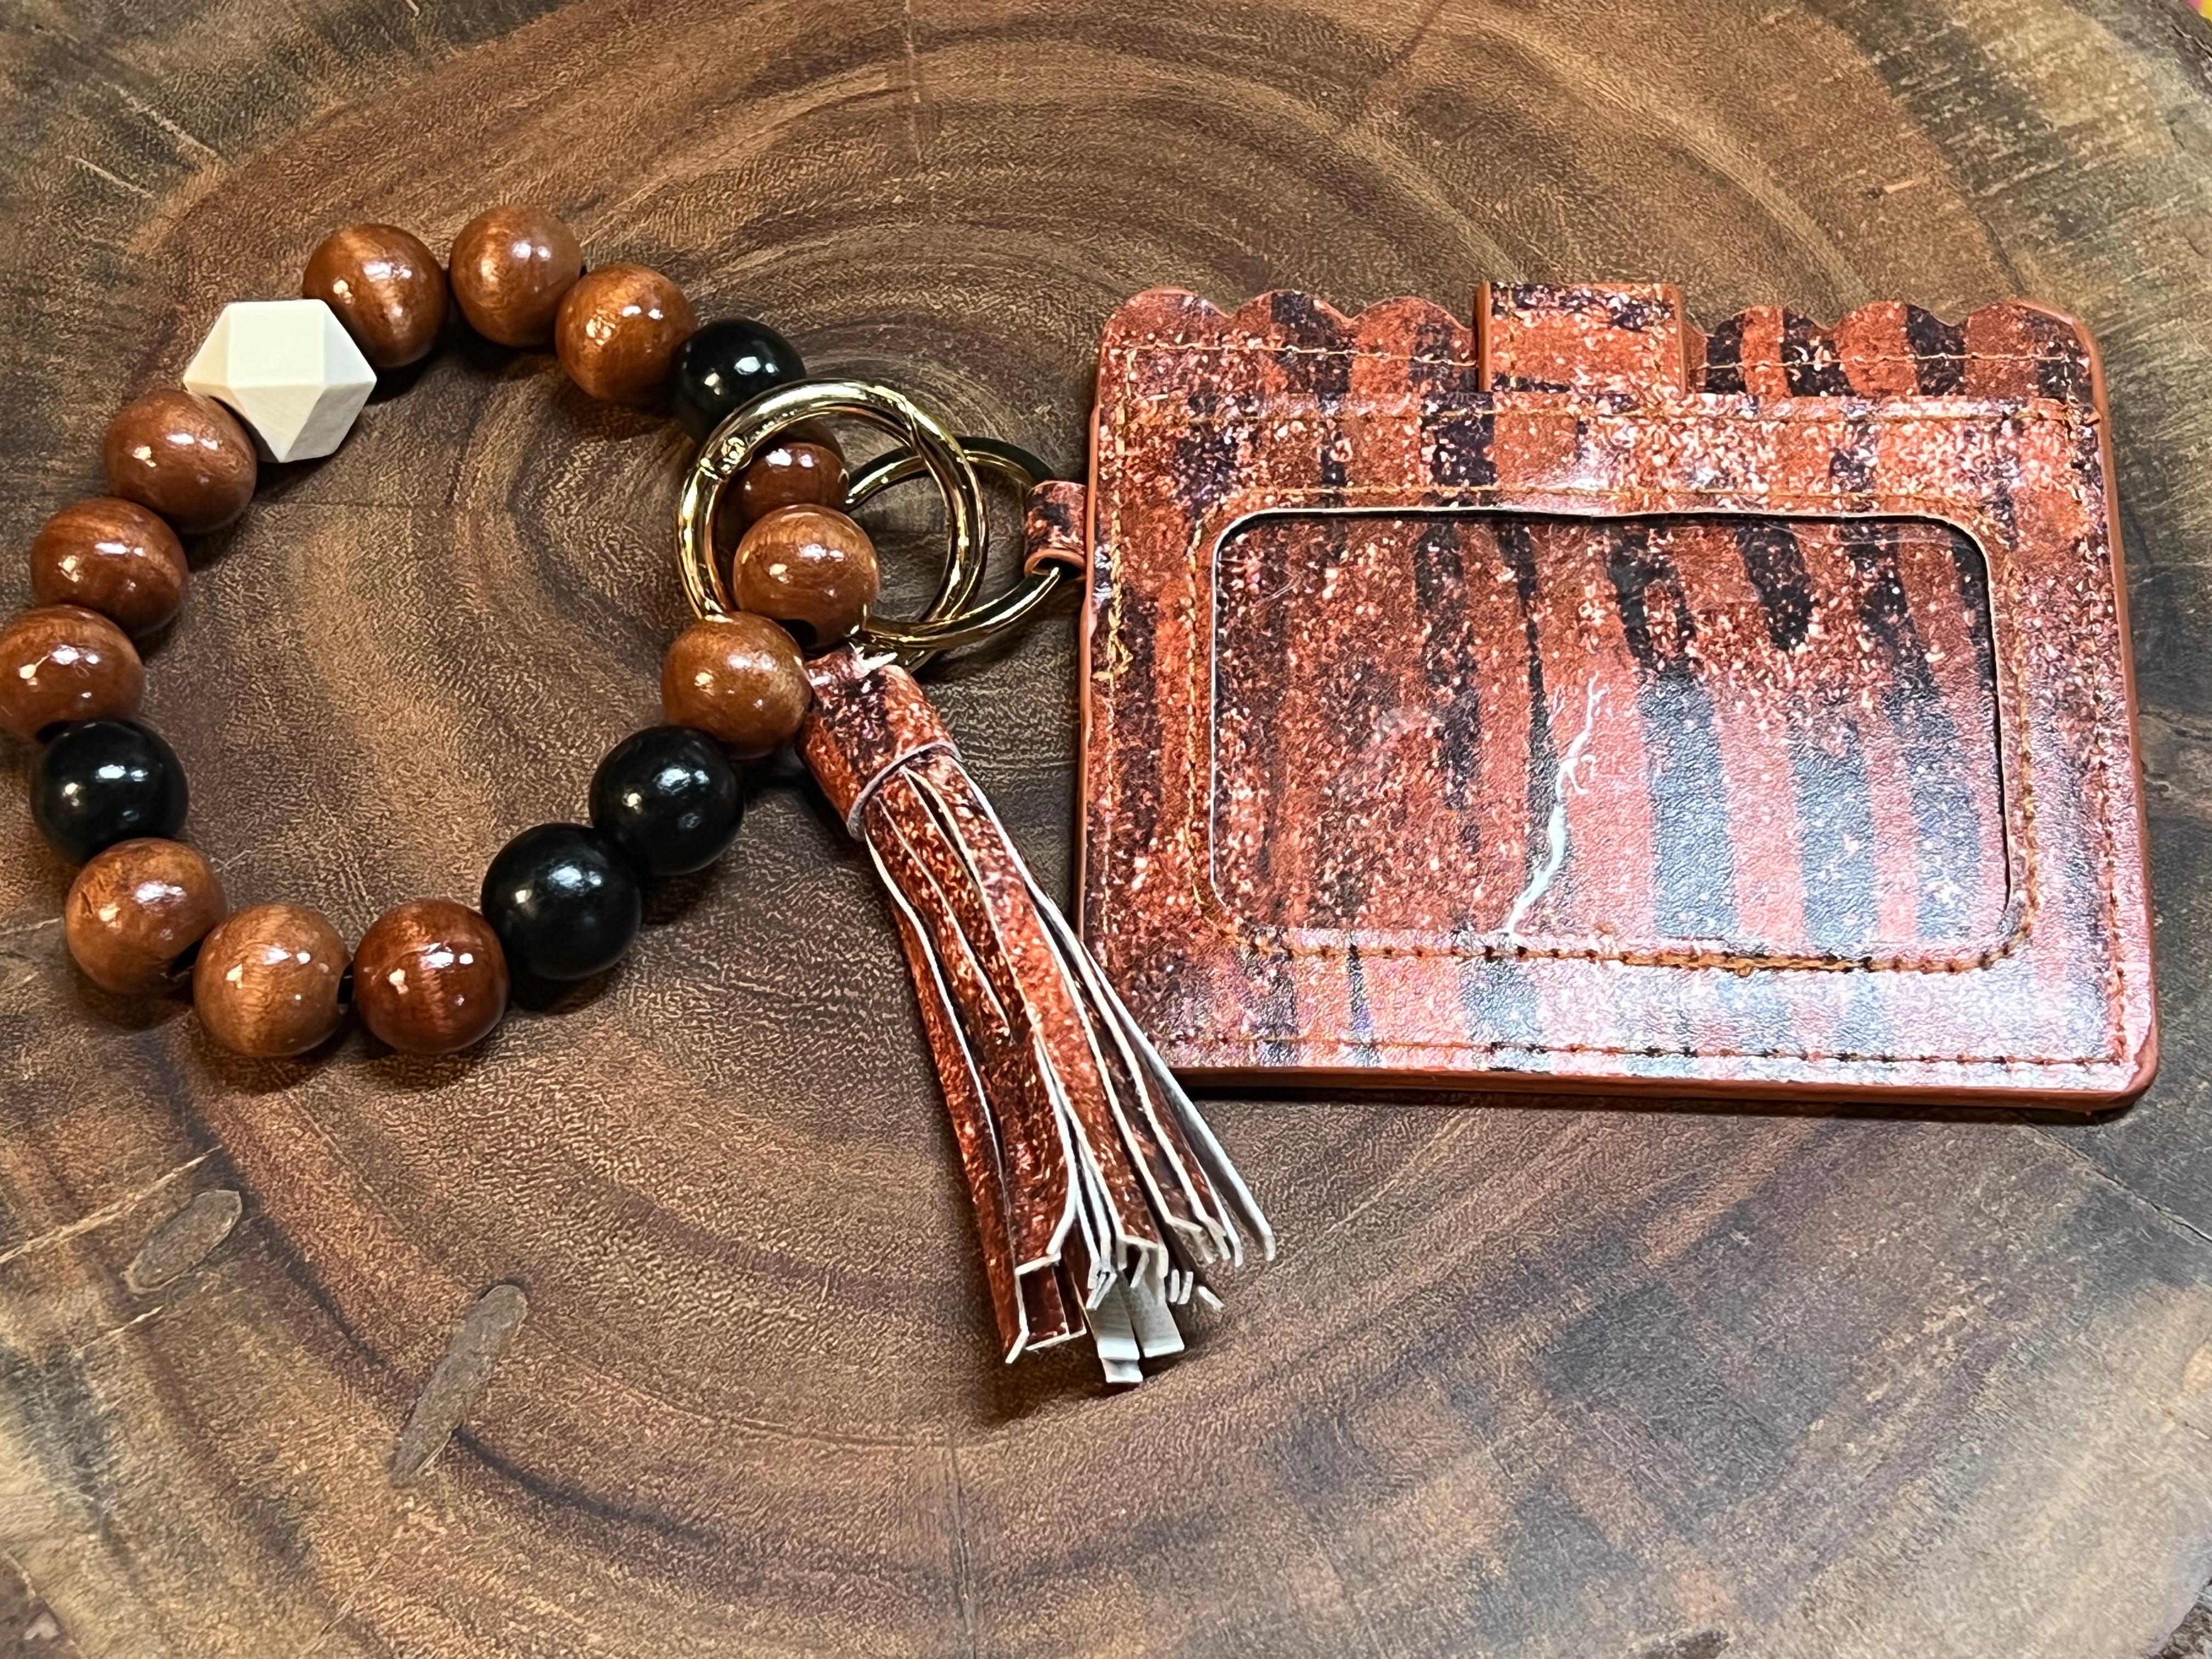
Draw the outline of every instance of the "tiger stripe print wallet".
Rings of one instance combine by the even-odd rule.
[[[1670,287],[1491,285],[1478,291],[1472,327],[1426,301],[1394,300],[1348,319],[1305,295],[1274,293],[1228,313],[1179,290],[1141,294],[1109,320],[1101,350],[1088,506],[1081,913],[1085,939],[1173,1067],[1195,1081],[1330,1081],[1674,1094],[2018,1102],[2090,1109],[2140,1091],[2155,1069],[2155,1018],[2130,666],[2101,368],[2085,331],[2035,304],[2002,302],[1954,325],[1905,303],[1869,304],[1827,329],[1781,307],[1754,307],[1702,334]]]

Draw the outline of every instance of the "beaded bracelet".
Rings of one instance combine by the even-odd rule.
[[[734,768],[799,735],[804,759],[879,875],[894,908],[974,1207],[1006,1359],[1089,1334],[1113,1383],[1183,1346],[1174,1310],[1213,1301],[1207,1271],[1243,1261],[1245,1235],[1272,1255],[1269,1225],[1219,1144],[1007,836],[908,667],[1021,621],[1084,564],[1079,486],[1054,483],[1020,451],[957,437],[892,389],[805,379],[798,354],[770,328],[743,319],[697,326],[684,294],[659,272],[625,264],[584,270],[575,237],[549,214],[511,205],[480,214],[454,240],[447,276],[418,239],[387,225],[352,226],[325,240],[307,263],[301,300],[228,306],[173,391],[148,394],[116,416],[104,445],[112,495],[64,508],[42,531],[32,554],[37,606],[0,629],[0,724],[46,745],[33,777],[33,819],[63,855],[85,860],[64,904],[67,947],[91,981],[118,994],[155,992],[189,974],[196,1010],[214,1041],[252,1056],[303,1054],[333,1036],[350,1000],[370,1034],[397,1050],[446,1054],[479,1042],[502,1018],[515,974],[560,982],[610,969],[636,938],[644,879],[704,868],[732,842],[743,810]],[[592,779],[590,824],[547,823],[518,835],[490,863],[477,909],[434,899],[401,904],[376,920],[351,955],[330,921],[305,906],[265,903],[232,915],[214,869],[179,841],[188,794],[175,755],[133,715],[144,679],[132,638],[166,626],[181,601],[185,567],[179,538],[233,522],[252,496],[259,452],[288,462],[331,453],[385,369],[421,360],[442,328],[449,294],[479,335],[515,348],[551,343],[568,375],[595,397],[642,407],[665,399],[701,447],[678,509],[678,567],[698,620],[674,641],[661,667],[665,726],[633,735],[605,757]],[[872,617],[880,577],[870,539],[843,507],[921,471],[936,480],[947,509],[947,562],[929,611],[903,623]],[[976,604],[983,534],[979,466],[1030,488],[1024,575],[995,599]],[[898,446],[853,477],[818,420],[842,416],[887,428]],[[726,501],[745,521],[724,576],[714,524]]]
[[[319,459],[339,447],[381,372],[416,364],[433,349],[447,321],[449,278],[422,240],[395,227],[363,223],[330,235],[307,262],[301,299],[228,306],[185,370],[183,388],[143,395],[114,416],[103,446],[111,495],[65,506],[41,528],[29,553],[35,605],[0,629],[0,725],[46,745],[33,775],[33,820],[59,854],[82,865],[64,907],[67,947],[89,980],[118,994],[148,994],[189,979],[194,1006],[211,1040],[247,1056],[295,1056],[334,1036],[349,1000],[373,1036],[397,1050],[434,1055],[470,1047],[498,1024],[515,974],[549,982],[587,978],[614,965],[636,938],[644,881],[704,869],[730,846],[744,811],[738,761],[768,754],[795,732],[811,695],[793,629],[827,641],[854,627],[878,591],[878,566],[866,532],[840,511],[848,475],[836,443],[821,431],[774,446],[753,461],[732,493],[746,532],[735,562],[743,612],[686,631],[666,656],[661,681],[668,724],[631,735],[605,756],[590,781],[588,826],[554,823],[523,831],[492,860],[476,910],[441,899],[404,902],[377,918],[353,952],[325,915],[300,903],[263,903],[234,913],[207,859],[179,842],[189,793],[177,756],[136,714],[144,675],[134,641],[164,630],[181,607],[188,568],[179,538],[222,529],[247,509],[263,454],[280,462]],[[585,271],[577,238],[550,213],[510,204],[471,220],[451,248],[450,295],[477,333],[510,348],[552,345],[572,380],[597,398],[639,407],[665,402],[696,439],[748,398],[805,374],[799,354],[771,327],[741,318],[697,326],[682,290],[656,270],[618,263]]]

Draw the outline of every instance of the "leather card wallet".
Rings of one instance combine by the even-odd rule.
[[[2099,1106],[2140,1091],[2155,1067],[2154,1010],[2132,687],[2101,371],[2091,340],[2070,319],[2015,301],[1951,323],[1905,303],[1869,304],[1827,329],[1781,307],[1754,307],[1702,334],[1668,286],[1489,286],[1478,291],[1473,327],[1427,301],[1392,300],[1349,319],[1308,295],[1277,292],[1228,313],[1179,290],[1141,294],[1112,317],[1102,344],[1089,501],[1081,918],[1086,940],[1173,1067],[1195,1080],[1348,1083]]]

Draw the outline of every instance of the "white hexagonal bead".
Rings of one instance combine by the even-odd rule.
[[[270,458],[281,463],[327,456],[340,446],[375,384],[374,372],[326,303],[317,298],[233,303],[226,307],[185,372],[183,382],[187,390],[222,401],[247,423]]]

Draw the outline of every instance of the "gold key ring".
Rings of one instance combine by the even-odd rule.
[[[853,636],[855,644],[888,653],[911,668],[953,641],[912,639],[916,630],[961,621],[983,573],[987,524],[981,489],[970,455],[953,433],[902,393],[873,383],[825,380],[800,382],[776,389],[732,412],[708,435],[686,479],[677,511],[677,553],[686,597],[702,619],[725,618],[737,612],[714,550],[713,524],[724,490],[778,434],[810,420],[847,416],[890,432],[906,451],[900,464],[918,465],[933,476],[945,502],[946,562],[932,604],[918,620],[881,623],[869,617]],[[894,481],[886,476],[873,484],[871,494]]]
[[[943,618],[927,617],[908,623],[869,620],[866,630],[872,641],[920,657],[978,642],[1020,624],[1053,597],[1074,573],[1054,562],[1024,573],[1006,592]],[[977,471],[994,473],[1012,484],[1019,500],[1026,501],[1031,490],[1052,477],[1050,467],[1029,452],[994,439],[963,435],[957,440]],[[874,458],[853,477],[846,495],[845,511],[852,513],[884,489],[921,475],[927,469],[920,453],[902,445]]]

